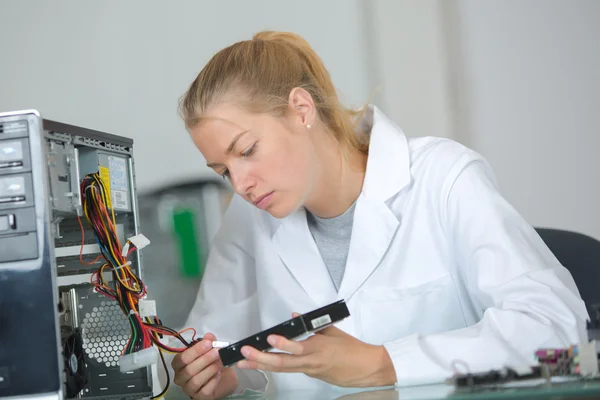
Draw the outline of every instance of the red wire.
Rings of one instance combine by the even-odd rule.
[[[124,264],[130,254],[138,249],[132,244],[124,257],[121,253],[121,244],[116,232],[116,228],[112,220],[99,188],[95,186],[87,186],[94,198],[94,206],[88,208],[88,196],[83,195],[84,206],[88,211],[87,215],[100,243],[116,246],[116,248],[106,248],[107,251],[114,252],[115,260],[120,265]],[[127,311],[122,308],[128,308],[132,310],[137,310],[136,303],[147,294],[147,287],[137,277],[130,268],[112,272],[120,275],[122,281],[131,287],[137,282],[140,286],[138,294],[128,290],[126,294],[122,292],[121,286],[116,284],[116,293],[102,285],[102,267],[93,273],[90,279],[96,290],[106,296],[118,301],[124,313]],[[177,348],[164,345],[158,338],[157,334],[176,337],[174,333],[155,327],[147,326],[137,312],[135,316],[141,329],[141,344],[143,348],[150,348],[154,343],[159,347],[177,353],[184,351],[189,347]],[[84,242],[85,242],[83,226],[79,217],[77,217],[82,231],[82,247],[80,251],[80,260]],[[81,192],[84,192],[90,178],[86,177],[82,182]],[[130,336],[128,344],[124,348],[123,353],[131,344],[132,336]],[[95,263],[104,254],[100,254],[96,260],[88,265]],[[192,330],[196,337],[196,330],[189,328],[182,331]],[[157,324],[161,324],[159,318],[154,318]]]

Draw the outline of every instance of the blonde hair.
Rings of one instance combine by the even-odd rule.
[[[180,101],[180,113],[188,129],[197,125],[209,108],[232,96],[243,109],[256,113],[269,113],[276,116],[283,116],[288,108],[288,102],[290,91],[296,87],[303,88],[311,95],[320,119],[329,129],[344,149],[356,149],[366,154],[368,150],[368,142],[358,130],[358,120],[364,110],[352,110],[342,106],[329,74],[320,58],[307,42],[297,34],[286,32],[263,31],[256,34],[252,40],[241,41],[223,49],[213,56],[192,83]]]

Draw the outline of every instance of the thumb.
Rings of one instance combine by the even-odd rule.
[[[292,318],[295,318],[301,315],[301,314],[296,312],[292,312]]]

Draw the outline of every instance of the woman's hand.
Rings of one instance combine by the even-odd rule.
[[[233,393],[238,384],[237,374],[233,368],[224,369],[218,353],[218,349],[212,347],[212,342],[217,339],[213,334],[209,333],[203,337],[203,340],[181,353],[175,356],[171,364],[175,372],[174,383],[182,387],[185,393],[191,398],[195,400],[211,400],[220,399]]]
[[[369,345],[332,326],[318,332],[304,341],[293,341],[277,335],[270,335],[267,340],[275,348],[291,354],[263,352],[249,346],[244,346],[241,350],[246,359],[237,363],[238,368],[266,370],[276,372],[299,372],[338,386],[351,387],[365,387],[393,385],[396,381],[395,370],[386,349],[382,346]],[[294,318],[300,314],[293,313]]]

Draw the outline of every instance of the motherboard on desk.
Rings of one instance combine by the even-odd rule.
[[[563,348],[546,348],[538,349],[535,353],[536,365],[515,367],[508,367],[478,372],[456,372],[449,383],[453,384],[458,393],[481,393],[498,390],[525,390],[529,388],[563,388],[567,385],[582,383],[600,385],[599,363],[600,345],[594,340]],[[595,393],[600,392],[594,387]]]

